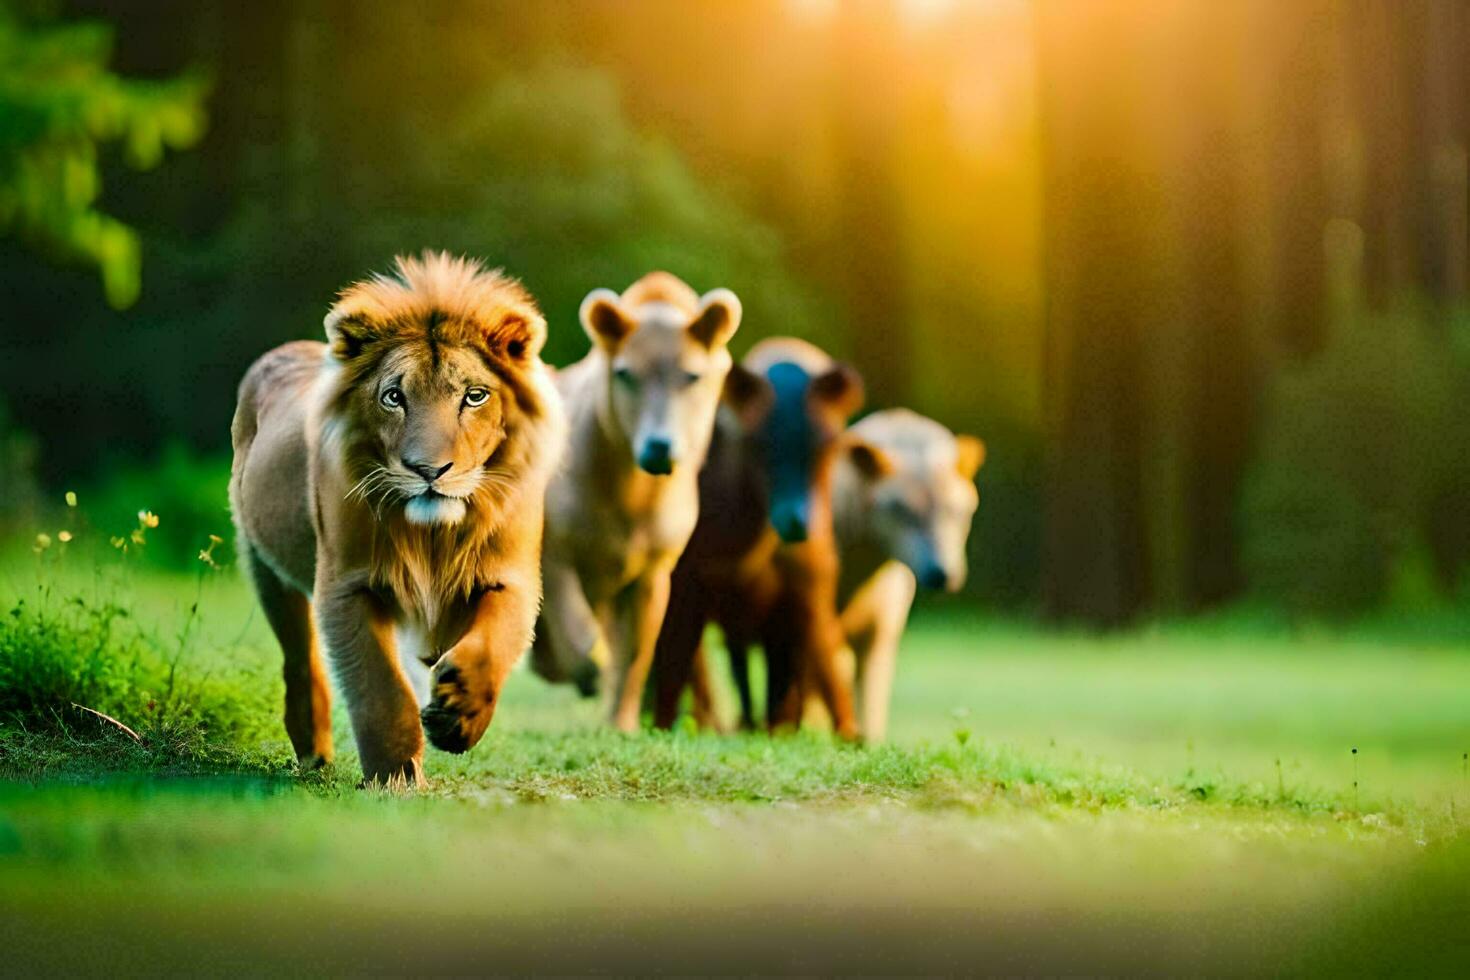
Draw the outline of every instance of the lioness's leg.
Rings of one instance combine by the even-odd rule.
[[[596,693],[601,669],[608,656],[601,628],[588,603],[579,578],[572,566],[548,560],[544,564],[543,605],[532,653],[532,668],[540,676],[553,683],[572,682],[585,697]]]
[[[365,780],[387,784],[423,785],[422,761],[424,746],[416,698],[397,660],[390,620],[360,584],[324,581],[320,575],[314,593],[318,624],[335,676],[346,700]]]
[[[881,740],[885,735],[899,645],[916,590],[916,581],[908,569],[895,563],[879,573],[872,586],[860,596],[868,605],[870,616],[868,626],[851,638],[858,668],[863,718],[863,734],[871,740]],[[846,609],[843,614],[844,624],[849,622]]]
[[[636,731],[639,726],[643,692],[653,659],[660,628],[664,620],[668,604],[670,587],[670,572],[666,569],[649,572],[626,589],[616,598],[618,634],[613,644],[614,675],[612,687],[611,721],[621,731]]]
[[[311,620],[311,604],[304,594],[285,584],[247,544],[243,549],[246,563],[265,615],[282,649],[284,657],[285,705],[284,720],[288,735],[302,769],[315,768],[333,760],[333,750],[330,711],[330,692]]]

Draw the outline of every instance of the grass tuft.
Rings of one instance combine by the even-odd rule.
[[[124,600],[98,587],[95,597],[42,584],[30,596],[15,601],[0,618],[0,777],[33,778],[83,763],[109,769],[141,768],[190,770],[261,765],[261,756],[254,750],[265,734],[264,690],[243,671],[221,670],[221,660],[204,667],[188,619],[175,637],[164,637],[135,619]],[[252,686],[262,694],[251,697]],[[197,603],[189,619],[198,615]]]

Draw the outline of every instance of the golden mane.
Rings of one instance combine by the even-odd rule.
[[[417,357],[432,358],[437,345],[473,348],[513,396],[504,401],[503,440],[484,466],[485,480],[466,501],[467,517],[453,525],[413,525],[395,507],[373,514],[370,579],[375,587],[390,589],[403,602],[428,613],[447,601],[500,583],[484,580],[485,557],[504,550],[528,493],[538,500],[560,453],[563,424],[560,402],[539,354],[545,339],[545,321],[532,298],[517,281],[472,259],[427,251],[420,257],[397,257],[394,275],[378,275],[345,288],[325,321],[339,367],[325,403],[324,428],[337,444],[349,481],[355,484],[381,463],[355,415],[359,403],[352,393],[376,377],[387,353],[407,347]]]

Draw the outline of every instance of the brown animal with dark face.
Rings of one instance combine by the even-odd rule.
[[[463,753],[480,739],[493,716],[502,682],[530,642],[541,591],[539,564],[545,487],[564,440],[560,400],[539,357],[546,325],[534,302],[518,284],[473,262],[433,253],[398,260],[395,277],[379,276],[347,288],[325,320],[330,345],[297,341],[268,352],[251,367],[241,385],[232,431],[235,456],[230,491],[243,560],[285,655],[286,730],[304,766],[332,759],[329,695],[316,637],[321,639],[347,704],[366,780],[421,784],[425,732],[440,749]]]
[[[803,689],[816,689],[826,702],[840,736],[851,739],[859,736],[850,687],[838,668],[837,655],[844,642],[836,605],[838,567],[830,500],[831,470],[846,420],[862,406],[862,384],[855,372],[804,341],[783,338],[763,341],[732,372],[726,383],[725,403],[700,481],[699,521],[674,574],[669,603],[656,654],[657,688],[656,724],[668,728],[676,718],[680,697],[695,667],[705,624],[712,621],[721,625],[737,676],[743,672],[749,646],[759,642],[767,658],[768,725],[799,725]],[[753,725],[753,708],[748,702],[741,706],[746,722]]]

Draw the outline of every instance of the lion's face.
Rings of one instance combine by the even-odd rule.
[[[399,507],[409,525],[455,525],[465,520],[474,501],[501,501],[525,482],[528,468],[550,448],[536,445],[540,425],[556,408],[548,402],[543,369],[538,356],[545,337],[544,322],[530,299],[515,285],[493,273],[482,273],[447,258],[431,258],[426,265],[408,261],[401,267],[417,289],[381,277],[349,288],[327,319],[327,330],[338,371],[330,413],[342,437],[350,495],[367,503],[377,519]]]
[[[379,451],[375,467],[362,478],[366,496],[391,496],[404,505],[405,517],[414,524],[456,523],[466,516],[466,501],[488,480],[487,468],[505,437],[504,384],[476,353],[460,348],[441,348],[433,358],[423,344],[410,343],[386,354],[374,374],[357,392],[355,411]]]

